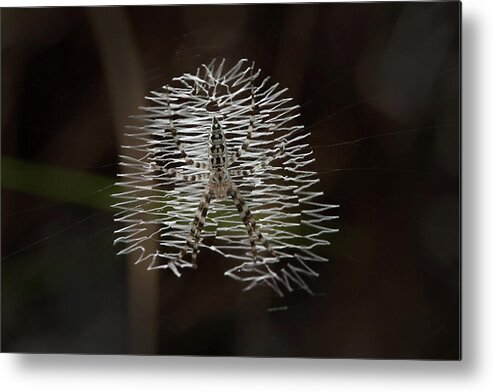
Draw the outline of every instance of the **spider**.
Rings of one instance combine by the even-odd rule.
[[[175,169],[166,169],[153,161],[149,163],[152,169],[170,176],[174,176],[186,181],[196,181],[200,179],[208,179],[197,209],[185,244],[181,249],[175,261],[184,259],[190,247],[192,249],[192,255],[191,260],[192,268],[197,269],[197,260],[202,231],[204,227],[210,203],[213,199],[222,200],[227,197],[231,198],[239,213],[240,217],[246,228],[250,243],[254,264],[258,258],[256,237],[260,241],[270,255],[277,259],[277,255],[269,242],[261,232],[244,198],[232,178],[234,176],[250,176],[257,170],[264,168],[272,161],[284,154],[286,141],[283,140],[275,153],[264,160],[258,167],[245,170],[236,170],[229,168],[248,150],[255,127],[255,115],[259,110],[255,100],[253,81],[253,64],[250,70],[250,86],[251,106],[249,116],[249,123],[244,142],[234,153],[230,155],[226,144],[225,131],[221,125],[218,103],[215,98],[216,88],[221,82],[217,81],[212,96],[205,109],[212,115],[210,127],[208,133],[208,163],[197,162],[190,158],[180,140],[170,112],[169,119],[169,130],[185,164],[209,171],[205,174],[189,175],[183,175]],[[168,87],[166,87],[165,92],[167,107],[171,111]]]

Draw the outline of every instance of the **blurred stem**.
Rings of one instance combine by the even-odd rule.
[[[88,7],[86,11],[93,30],[95,41],[100,55],[102,68],[104,73],[106,86],[108,90],[115,128],[115,136],[119,145],[133,146],[137,142],[126,136],[124,131],[129,115],[144,103],[145,89],[141,79],[145,72],[142,65],[138,46],[127,11],[126,7]],[[157,327],[159,300],[159,273],[150,273],[144,263],[133,265],[138,259],[137,252],[127,256],[128,264],[128,311],[129,353],[152,354],[158,352],[158,338]],[[142,243],[149,254],[157,252],[156,243],[150,239]],[[142,154],[137,147],[134,151],[130,148],[125,150],[126,155],[132,154],[134,158],[139,159]],[[121,170],[125,174],[125,166]]]
[[[2,168],[1,183],[2,189],[35,195],[57,200],[67,201],[72,203],[100,209],[111,209],[111,194],[116,191],[114,184],[114,178],[98,175],[90,174],[80,171],[31,162],[11,157],[2,157]]]

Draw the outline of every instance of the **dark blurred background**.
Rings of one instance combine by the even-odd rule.
[[[157,6],[135,7],[5,9],[1,10],[2,46],[2,211],[2,351],[97,353],[455,359],[460,357],[460,3],[402,3],[299,5]],[[326,203],[340,205],[331,246],[322,251],[331,261],[317,267],[321,276],[310,283],[319,296],[296,291],[281,299],[267,288],[244,293],[241,285],[222,275],[232,264],[204,251],[201,255],[201,269],[179,279],[164,271],[146,271],[146,265],[133,265],[131,259],[115,256],[111,197],[119,153],[129,115],[137,114],[146,94],[215,57],[253,60],[301,105],[301,121],[309,130]]]

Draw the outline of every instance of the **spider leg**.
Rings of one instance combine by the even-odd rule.
[[[251,101],[251,108],[249,120],[249,125],[246,138],[242,145],[238,149],[232,156],[230,160],[229,164],[232,164],[242,156],[242,155],[248,148],[252,137],[252,133],[254,128],[254,118],[256,109],[256,105],[254,93],[253,82],[253,63],[250,69],[250,79]]]
[[[271,255],[276,256],[276,254],[267,240],[261,233],[259,229],[256,224],[255,220],[252,215],[250,210],[241,194],[234,183],[231,183],[231,186],[229,190],[229,193],[233,201],[239,212],[241,218],[247,229],[248,234],[250,239],[254,261],[255,263],[257,256],[257,252],[254,239],[253,238],[253,232],[257,235],[258,239],[262,242],[263,245]]]
[[[196,174],[188,175],[184,175],[178,172],[174,168],[166,169],[163,167],[157,164],[156,162],[152,161],[150,164],[151,168],[156,171],[159,171],[167,175],[179,178],[185,180],[185,181],[194,182],[198,180],[205,179],[209,177],[209,173]]]
[[[256,263],[257,259],[257,250],[255,241],[254,236],[254,231],[252,225],[249,223],[245,223],[247,230],[251,247],[253,258],[253,262]]]
[[[204,201],[204,203],[197,226],[194,236],[194,241],[192,257],[192,264],[193,268],[197,268],[197,264],[196,262],[199,251],[200,239],[201,235],[205,222],[211,197],[210,193]]]
[[[176,128],[174,127],[173,118],[170,101],[169,97],[168,86],[165,86],[165,91],[169,113],[170,126],[170,130],[174,141],[177,147],[180,152],[181,157],[185,160],[185,163],[191,166],[198,168],[207,169],[209,164],[198,162],[196,162],[188,156],[178,136]]]
[[[195,214],[194,220],[193,220],[190,232],[185,244],[178,255],[178,259],[183,259],[187,252],[188,246],[193,247],[192,262],[192,266],[195,270],[197,267],[196,261],[200,242],[200,237],[204,226],[207,214],[209,205],[212,195],[209,189],[209,186],[206,186]]]
[[[251,169],[237,170],[229,170],[229,173],[233,176],[249,176],[251,175],[260,169],[264,169],[274,160],[278,158],[285,153],[285,141],[283,141],[276,153],[269,157],[263,161],[256,167],[252,167]]]

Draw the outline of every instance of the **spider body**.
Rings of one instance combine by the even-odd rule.
[[[229,173],[228,154],[225,136],[219,122],[214,115],[212,122],[212,124],[209,135],[209,168],[210,172],[209,183],[209,188],[217,200],[221,200],[226,197],[231,186],[231,182]]]
[[[209,179],[204,191],[191,226],[191,230],[186,243],[179,253],[178,259],[184,258],[189,247],[193,247],[192,256],[192,267],[196,270],[201,233],[205,224],[209,206],[212,199],[222,200],[228,196],[231,197],[246,228],[248,234],[252,252],[253,261],[258,260],[255,235],[272,256],[276,255],[269,243],[261,233],[254,219],[250,210],[241,194],[231,178],[229,170],[229,158],[225,135],[215,114],[212,119],[212,124],[209,133],[208,143]],[[232,163],[238,159],[244,151],[248,148],[254,125],[254,98],[252,93],[252,106],[247,139],[231,158]],[[190,159],[183,149],[177,136],[175,140],[187,164],[201,166]],[[176,175],[175,171],[172,175]]]
[[[156,162],[151,162],[152,170],[161,171],[168,175],[178,177],[190,181],[194,181],[201,177],[208,176],[208,181],[205,187],[185,244],[177,255],[177,260],[183,260],[189,248],[192,248],[192,257],[191,262],[192,268],[196,269],[202,230],[205,223],[211,199],[224,200],[227,196],[231,197],[247,230],[254,264],[257,260],[256,237],[273,257],[277,257],[269,242],[261,233],[249,208],[234,182],[233,182],[230,175],[250,175],[256,170],[229,170],[229,165],[236,161],[248,150],[254,127],[254,118],[258,110],[255,100],[252,79],[250,83],[251,104],[249,118],[249,124],[245,140],[233,155],[229,158],[225,135],[216,114],[220,110],[214,98],[205,106],[212,116],[212,123],[210,127],[208,139],[208,164],[197,162],[189,157],[180,140],[171,115],[169,126],[173,139],[186,165],[209,170],[208,175],[201,176],[190,176],[182,175],[174,169],[168,169],[158,166]],[[260,168],[264,167],[284,153],[284,141],[275,155],[265,159]],[[168,107],[171,107],[169,98],[168,87],[165,88],[166,92]],[[253,76],[250,70],[250,79]]]

